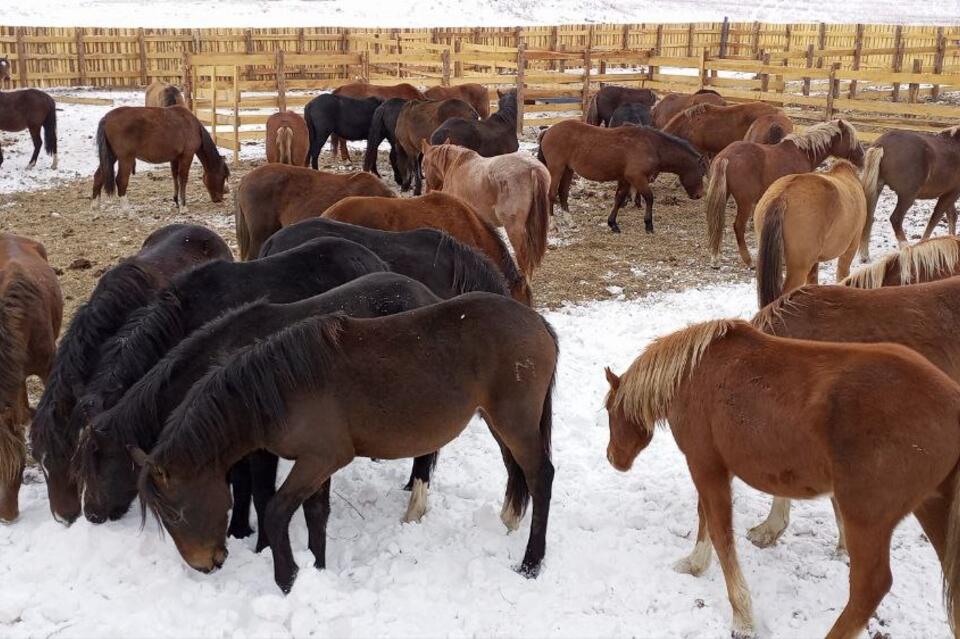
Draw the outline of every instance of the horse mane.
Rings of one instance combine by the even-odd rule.
[[[703,88],[705,89],[700,89],[692,94],[694,95],[711,94],[716,95],[722,97],[722,95],[718,92],[716,90]]]
[[[780,297],[758,311],[750,321],[751,325],[759,331],[772,335],[776,335],[774,324],[778,321],[784,321],[783,316],[802,307],[804,303],[801,298],[809,296],[812,286],[802,286]]]
[[[838,119],[831,121],[815,124],[802,133],[790,134],[784,137],[782,141],[791,141],[799,150],[815,155],[819,155],[829,149],[835,136],[846,134],[856,140],[856,131],[853,126],[842,120]]]
[[[955,140],[960,141],[960,124],[952,127],[945,129],[939,132],[940,136],[951,138]]]
[[[446,144],[435,145],[431,147],[430,152],[436,159],[434,161],[445,175],[448,170],[463,162],[467,158],[471,157],[470,153],[479,157],[475,151],[458,145]]]
[[[476,291],[485,291],[505,296],[509,294],[504,280],[513,285],[522,278],[496,230],[492,231],[506,253],[503,262],[510,261],[510,267],[503,264],[505,268],[502,274],[496,268],[489,259],[469,246],[460,242],[445,232],[437,230],[439,237],[437,251],[449,250],[453,258],[454,275],[453,288],[460,294]]]
[[[681,112],[689,119],[703,114],[710,110],[714,110],[718,106],[707,103],[699,103],[685,109]]]
[[[649,434],[658,423],[663,422],[679,385],[689,376],[700,362],[709,346],[736,326],[745,323],[739,320],[714,320],[692,325],[687,328],[656,339],[630,366],[621,377],[621,383],[613,396],[608,396],[608,404],[612,408],[621,407],[627,419],[641,425]]]
[[[846,286],[869,289],[882,287],[888,269],[896,263],[900,272],[900,284],[905,285],[919,281],[925,281],[939,271],[952,271],[960,265],[960,242],[953,236],[928,239],[887,254],[878,261],[851,274],[839,284]]]
[[[224,159],[220,155],[218,149],[206,127],[198,120],[197,124],[201,140],[201,147],[198,156],[205,170],[212,170],[214,162],[219,162],[227,172],[229,177],[229,170]]]
[[[664,139],[664,140],[680,147],[689,154],[699,158],[702,154],[688,140],[652,127],[636,127],[643,131],[652,133]]]

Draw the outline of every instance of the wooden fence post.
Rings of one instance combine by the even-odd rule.
[[[341,30],[341,38],[339,44],[339,52],[344,55],[349,54],[349,44],[350,30],[345,28]],[[348,64],[344,64],[341,68],[339,72],[343,79],[348,81],[351,80],[350,75],[350,67]]]
[[[217,144],[217,112],[218,102],[217,79],[217,67],[214,65],[211,69],[211,133],[214,143]]]
[[[20,88],[26,88],[28,84],[27,58],[24,40],[24,27],[17,27],[15,32],[16,36],[16,49],[18,65],[18,71]]]
[[[193,87],[191,69],[191,54],[186,51],[182,51],[181,60],[182,86],[187,108],[194,112]]]
[[[369,81],[370,74],[369,51],[368,49],[361,52],[361,78],[365,81]]]
[[[234,65],[233,70],[233,162],[234,166],[239,166],[239,161],[240,139],[239,140],[240,114],[240,96],[239,75],[240,65]]]
[[[444,49],[441,53],[442,75],[441,82],[442,86],[450,86],[450,75],[451,71],[450,66],[450,53],[449,49]]]
[[[145,86],[149,84],[148,73],[148,66],[147,53],[144,29],[139,27],[138,32],[138,45],[140,65],[140,76],[141,84],[145,85]]]
[[[583,50],[583,75],[581,101],[582,121],[586,121],[587,113],[588,113],[591,97],[590,93],[591,89],[592,57],[592,50],[589,48]]]
[[[77,70],[80,84],[84,86],[87,85],[85,51],[84,32],[84,28],[76,28],[75,40],[77,56]]]
[[[908,90],[908,101],[915,104],[918,100],[919,92],[919,83],[910,82]],[[912,67],[912,73],[919,74],[922,70],[922,59],[914,59]]]
[[[826,24],[821,22],[818,28],[818,37],[817,48],[821,53],[818,57],[817,68],[823,68],[824,62],[822,52],[826,47]]]
[[[852,70],[859,70],[861,65],[864,31],[864,24],[857,24],[855,34],[855,43],[852,65]],[[856,99],[858,81],[854,79],[850,81],[849,90],[849,99]]]
[[[275,67],[276,83],[278,102],[277,106],[279,111],[283,112],[287,110],[286,103],[286,80],[285,57],[285,51],[279,48],[276,52]]]
[[[693,22],[688,25],[687,41],[686,50],[687,50],[686,55],[688,57],[693,57],[694,31],[695,26]]]
[[[729,29],[729,18],[725,16],[722,23],[721,28],[718,56],[720,59],[726,58],[728,49]]]
[[[459,78],[463,76],[463,66],[460,57],[462,42],[459,37],[454,40],[454,53],[456,54],[456,58],[454,62],[453,69],[454,77]]]
[[[526,45],[521,42],[517,49],[517,65],[516,88],[517,106],[518,112],[516,126],[516,133],[518,137],[522,135],[523,129],[525,107],[524,106],[525,73],[526,61]]]
[[[756,21],[753,24],[753,29],[751,49],[751,55],[754,59],[758,59],[760,54],[760,29],[761,27],[760,22]]]
[[[825,114],[824,121],[828,121],[832,119],[834,111],[834,102],[837,93],[835,89],[837,84],[836,74],[839,68],[839,63],[833,63],[829,74],[828,85],[828,90],[826,99]]]
[[[946,48],[946,40],[943,27],[937,28],[937,50],[934,57],[933,68],[933,73],[938,74],[942,74],[944,64]],[[934,85],[931,90],[931,96],[935,99],[940,96],[940,85]]]
[[[252,55],[254,52],[254,47],[252,29],[244,29],[244,47],[246,55]],[[251,80],[253,76],[253,67],[247,66],[245,73],[246,80]]]
[[[894,43],[895,51],[892,63],[892,71],[899,74],[902,70],[902,65],[904,53],[903,50],[904,48],[902,34],[902,26],[898,24],[895,28],[895,41]],[[894,83],[892,91],[892,101],[898,102],[900,95],[900,83]]]
[[[705,88],[708,84],[708,76],[706,68],[706,65],[708,57],[708,51],[706,47],[702,47],[698,66],[700,85],[700,89]]]
[[[549,48],[551,52],[556,52],[559,42],[559,28],[556,26],[552,26],[549,38]],[[553,70],[557,70],[557,62],[555,59],[550,61],[549,69]]]
[[[769,73],[765,72],[760,73],[761,87],[761,92],[766,93],[769,89]],[[770,64],[771,57],[769,53],[763,52],[761,59],[763,66],[769,66]]]
[[[621,37],[621,50],[629,50],[629,42],[630,24],[626,23],[622,26]]]
[[[657,25],[655,47],[652,53],[655,57],[662,57],[663,29],[663,24]],[[659,72],[659,67],[651,65],[648,68],[648,77],[650,81],[655,81],[656,77]]]
[[[810,70],[813,66],[814,50],[814,46],[812,43],[807,46],[806,63],[806,68]],[[809,96],[811,81],[810,77],[803,78],[802,93],[805,96]]]

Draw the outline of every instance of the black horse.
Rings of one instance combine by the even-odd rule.
[[[33,88],[6,92],[0,91],[0,131],[16,132],[28,129],[35,146],[27,169],[34,168],[42,146],[52,158],[51,169],[57,169],[57,129],[56,106],[54,99],[46,93]],[[3,162],[2,148],[0,149],[0,166]],[[9,70],[9,64],[6,59],[2,59],[6,64],[4,68]],[[44,134],[41,140],[41,128]]]
[[[224,241],[214,232],[202,226],[187,224],[173,224],[159,229],[148,236],[138,253],[107,271],[100,279],[89,300],[78,309],[59,344],[51,375],[39,402],[30,431],[31,448],[46,477],[50,506],[55,518],[69,524],[80,514],[79,493],[69,471],[71,458],[76,447],[77,432],[69,428],[69,420],[77,402],[94,373],[99,360],[101,346],[116,333],[135,310],[152,302],[158,291],[166,287],[178,273],[211,260],[232,260],[232,254]]]
[[[501,93],[498,89],[498,111],[481,121],[464,118],[450,118],[434,131],[430,139],[431,144],[453,143],[473,150],[485,157],[489,157],[516,152],[519,148],[516,131],[518,112],[516,90]]]
[[[617,108],[625,104],[638,103],[651,107],[656,103],[657,94],[649,89],[637,89],[612,85],[603,85],[593,99],[589,106],[586,120],[588,124],[609,126],[610,119]]]
[[[122,517],[137,494],[137,473],[131,463],[127,447],[134,446],[147,450],[152,449],[164,427],[167,418],[197,380],[232,353],[306,318],[336,312],[355,317],[380,317],[439,302],[439,298],[422,284],[399,274],[381,272],[366,275],[316,296],[285,304],[270,303],[263,299],[234,309],[205,324],[167,353],[162,360],[130,388],[115,406],[95,419],[82,439],[75,458],[76,470],[84,494],[84,514],[93,524]],[[253,498],[259,521],[263,521],[265,504],[275,490],[277,457],[262,451],[247,458],[251,478]],[[249,534],[249,495],[235,489],[233,511],[229,530],[234,537]],[[433,456],[415,461],[415,478],[420,478],[428,485]],[[262,527],[257,545],[258,551],[268,544]],[[242,473],[234,473],[234,486]]]
[[[638,103],[630,103],[619,106],[613,113],[608,124],[612,128],[627,125],[651,126],[653,122],[650,107],[644,104]]]
[[[377,159],[378,149],[384,138],[390,143],[390,149],[389,160],[394,173],[394,178],[397,185],[402,186],[407,180],[410,169],[407,165],[405,156],[401,157],[398,151],[398,145],[396,137],[396,125],[401,109],[408,100],[401,98],[391,98],[379,106],[373,114],[368,137],[363,169],[380,177],[377,167]]]
[[[334,134],[344,140],[357,140],[366,139],[369,133],[374,112],[384,101],[377,97],[357,99],[331,94],[323,94],[311,100],[305,107],[304,115],[309,135],[309,157],[312,168],[318,169],[318,159],[322,149],[330,135]]]

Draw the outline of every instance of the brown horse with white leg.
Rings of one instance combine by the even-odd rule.
[[[650,183],[660,172],[677,174],[687,194],[693,199],[699,199],[703,193],[703,179],[709,167],[707,160],[685,140],[647,127],[621,127],[610,129],[567,119],[550,127],[540,137],[539,158],[549,169],[551,201],[559,200],[562,210],[568,211],[568,196],[574,173],[589,180],[603,182],[615,181],[618,185],[613,208],[608,219],[608,225],[613,232],[621,232],[616,218],[619,210],[628,199],[633,188],[636,192],[637,206],[642,196],[646,206],[644,221],[646,233],[653,233],[653,208],[654,198]]]
[[[663,127],[663,131],[687,140],[703,153],[715,155],[734,142],[742,140],[754,122],[763,116],[776,114],[783,111],[762,101],[726,106],[718,106],[711,104],[699,104],[684,110],[676,115]]]
[[[937,224],[947,214],[950,234],[955,234],[957,214],[955,206],[960,194],[960,125],[935,134],[894,130],[883,134],[871,145],[866,154],[863,182],[868,202],[868,227],[872,227],[877,200],[884,186],[889,186],[897,195],[897,205],[889,218],[901,247],[907,243],[902,224],[906,213],[917,199],[937,199],[936,205],[923,235],[923,239],[929,238]]]
[[[277,163],[298,166],[307,166],[309,145],[309,134],[306,122],[299,114],[291,111],[284,111],[271,115],[268,119],[266,125],[266,154],[268,163]]]
[[[960,239],[952,235],[924,240],[891,253],[872,264],[861,268],[840,282],[844,286],[866,289],[893,286],[902,286],[911,284],[935,281],[960,274]]]
[[[856,168],[849,162],[839,159],[828,172],[788,175],[777,180],[769,187],[755,208],[754,223],[759,235],[757,262],[757,285],[759,304],[761,308],[785,293],[806,284],[817,284],[819,263],[838,258],[837,282],[845,278],[859,246],[862,252],[868,239],[864,231],[867,216],[866,201]],[[782,272],[786,270],[785,282]]]
[[[197,157],[203,167],[203,181],[213,202],[220,203],[228,190],[229,169],[207,130],[189,110],[180,106],[167,107],[119,107],[112,110],[100,120],[96,136],[99,161],[99,166],[94,175],[92,199],[94,205],[98,205],[103,188],[111,196],[115,191],[122,200],[126,195],[129,179],[137,159],[150,163],[170,162],[174,186],[174,201],[180,212],[186,211],[186,187],[193,158]]]
[[[719,106],[726,106],[727,102],[716,91],[709,89],[702,89],[692,94],[674,93],[668,94],[661,98],[651,110],[654,128],[661,129],[676,115],[686,109],[699,104],[711,104]]]
[[[0,233],[0,522],[10,523],[19,516],[18,495],[26,462],[26,451],[23,428],[31,419],[26,383],[28,376],[37,375],[45,384],[51,371],[62,318],[63,302],[59,281],[48,263],[45,249],[39,242],[9,233]]]
[[[732,478],[737,477],[759,491],[785,497],[806,499],[833,494],[845,529],[850,558],[849,600],[827,636],[832,639],[851,639],[859,635],[891,586],[890,543],[895,526],[911,513],[916,516],[943,564],[944,594],[952,627],[960,622],[960,501],[957,470],[960,463],[960,386],[911,349],[891,344],[837,344],[778,338],[761,333],[745,322],[719,320],[693,326],[655,341],[620,378],[607,368],[610,439],[606,456],[615,468],[625,472],[651,440],[657,423],[667,422],[686,460],[698,493],[703,535],[708,534],[720,561],[733,614],[733,636],[754,636],[755,628],[750,595],[738,562],[732,527]]]
[[[24,89],[13,91],[0,91],[0,131],[17,132],[28,129],[35,147],[27,168],[32,169],[35,165],[42,147],[52,158],[51,169],[57,169],[58,162],[57,153],[57,129],[56,104],[51,96],[36,89]],[[0,149],[0,166],[3,162],[3,155]],[[43,136],[41,140],[41,129]]]
[[[424,91],[425,98],[431,100],[459,99],[471,105],[482,120],[490,117],[490,99],[489,90],[486,86],[476,83],[466,83],[454,86],[433,86]]]
[[[474,209],[463,200],[447,193],[435,191],[423,196],[408,198],[361,196],[347,197],[328,208],[321,217],[347,223],[388,231],[410,231],[421,228],[434,228],[445,232],[454,238],[484,254],[500,269],[514,299],[532,307],[532,294],[527,279],[518,270],[505,244],[495,226],[480,217]]]
[[[724,229],[726,201],[732,196],[737,206],[734,230],[741,258],[748,267],[752,263],[745,236],[747,222],[753,215],[756,204],[770,185],[782,176],[812,171],[829,157],[846,159],[859,166],[863,166],[863,151],[853,126],[841,119],[812,126],[803,133],[789,135],[778,144],[770,145],[744,141],[733,143],[718,154],[713,160],[705,201],[705,209],[712,266],[719,267],[719,257]]]
[[[159,80],[155,80],[147,88],[145,92],[145,107],[157,107],[186,106],[185,100],[183,95],[179,88],[171,84],[165,83]]]
[[[422,164],[428,192],[439,191],[455,196],[469,203],[485,222],[491,225],[504,227],[515,253],[517,263],[522,273],[529,279],[541,263],[545,253],[551,208],[549,195],[550,177],[543,165],[528,155],[520,152],[486,158],[469,149],[451,144],[431,146],[424,142],[422,146],[423,157]]]

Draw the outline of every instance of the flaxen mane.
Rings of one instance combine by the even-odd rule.
[[[853,273],[842,281],[841,285],[857,288],[882,288],[886,273],[896,265],[900,272],[900,284],[905,285],[915,282],[927,281],[942,271],[953,271],[960,266],[960,240],[951,236],[928,239],[888,254],[876,262]]]
[[[814,156],[819,156],[829,150],[835,136],[847,134],[852,140],[856,140],[856,131],[853,126],[841,119],[820,123],[812,126],[802,133],[788,134],[783,141],[792,141],[798,149]]]
[[[803,298],[808,296],[811,286],[803,286],[785,294],[758,311],[751,320],[750,324],[759,331],[772,335],[776,335],[775,323],[785,321],[784,317],[805,305]]]
[[[943,130],[939,132],[939,135],[950,138],[960,141],[960,124]]]
[[[714,320],[698,324],[657,339],[635,360],[621,377],[621,382],[609,406],[613,408],[622,407],[626,418],[642,426],[649,432],[664,419],[678,387],[700,362],[707,349],[714,341],[723,337],[730,329],[745,322],[738,320]]]

